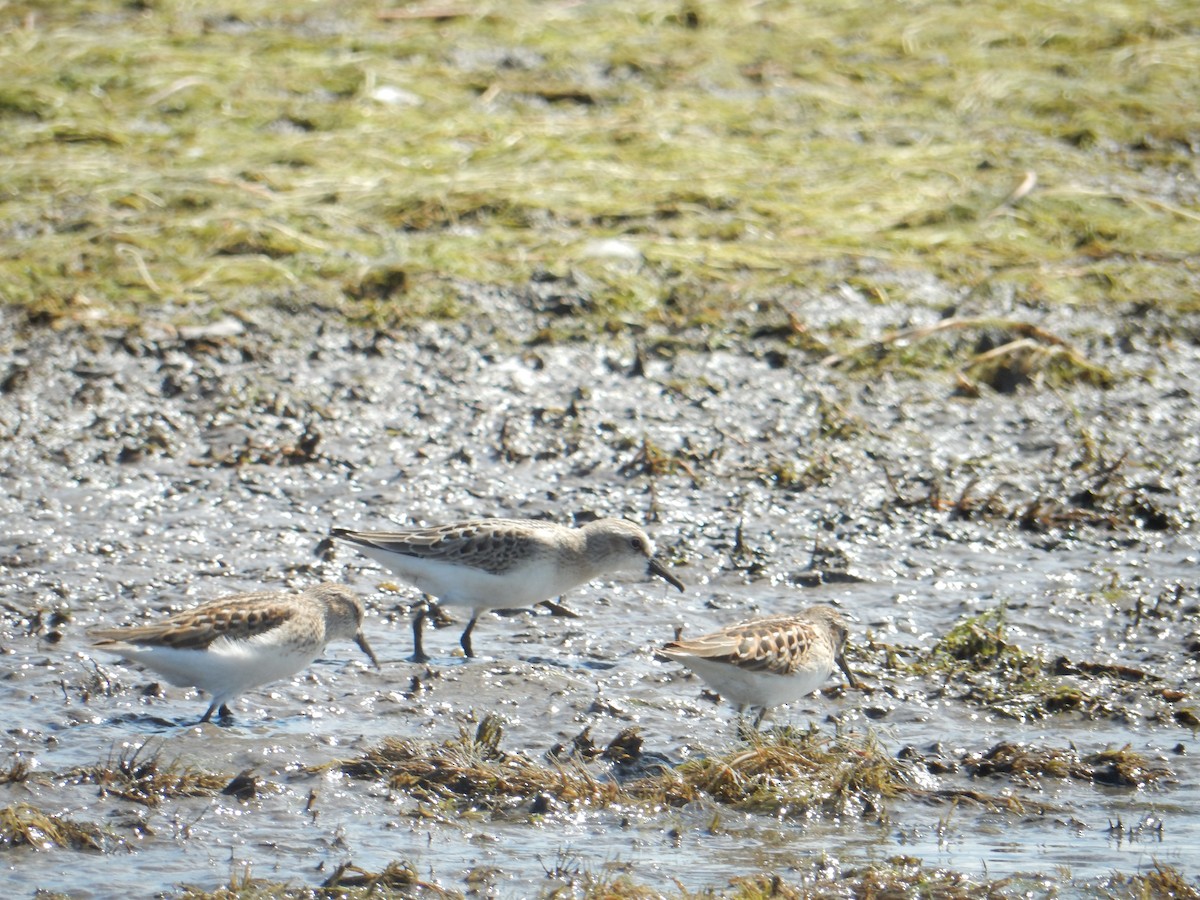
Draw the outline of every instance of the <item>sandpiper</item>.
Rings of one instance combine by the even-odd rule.
[[[352,638],[378,669],[379,665],[362,632],[363,607],[358,597],[344,585],[320,584],[302,591],[262,591],[232,595],[181,612],[151,625],[91,628],[88,633],[97,649],[117,654],[152,669],[175,686],[193,686],[210,693],[212,700],[199,722],[208,722],[216,711],[225,719],[231,716],[227,703],[245,690],[296,674],[321,655],[329,641]]]
[[[621,573],[657,575],[682,591],[685,586],[655,558],[653,544],[643,529],[627,520],[603,518],[576,529],[540,520],[498,518],[466,521],[441,526],[370,532],[333,528],[332,536],[351,542],[362,552],[434,598],[413,618],[414,661],[427,661],[422,644],[422,625],[431,605],[436,611],[438,602],[471,608],[471,618],[459,640],[466,657],[474,656],[470,634],[484,610],[521,608],[541,603],[603,575]]]
[[[662,653],[687,665],[719,694],[736,706],[740,718],[747,708],[760,708],[753,725],[756,730],[770,708],[796,700],[816,690],[831,674],[836,663],[853,688],[859,685],[844,659],[847,629],[842,613],[828,606],[815,606],[794,615],[763,618],[741,623],[689,640],[676,640],[663,646]]]

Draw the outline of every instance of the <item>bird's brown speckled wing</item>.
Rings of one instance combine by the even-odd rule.
[[[791,675],[796,669],[797,663],[808,655],[810,649],[820,638],[819,629],[811,622],[791,617],[780,617],[739,624],[694,639],[671,642],[663,648],[668,655],[701,657],[723,662],[751,671],[766,671],[780,675]]]
[[[297,615],[303,615],[295,606],[284,602],[289,595],[273,591],[241,594],[210,602],[147,625],[92,629],[88,635],[99,645],[114,642],[172,647],[178,649],[204,649],[222,637],[237,640],[246,640],[276,628]]]
[[[494,575],[502,575],[518,564],[535,557],[548,546],[544,534],[562,527],[546,522],[487,519],[426,528],[404,529],[386,532],[366,532],[335,528],[332,532],[333,536],[358,544],[417,558],[453,563],[478,569]]]

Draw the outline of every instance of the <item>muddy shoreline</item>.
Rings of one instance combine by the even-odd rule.
[[[750,311],[736,329],[675,334],[640,328],[592,342],[539,343],[561,309],[542,282],[522,291],[463,291],[480,310],[477,320],[388,333],[346,327],[330,316],[282,306],[190,327],[150,321],[128,330],[38,329],[11,315],[0,324],[0,507],[8,524],[0,550],[6,585],[3,615],[4,807],[23,805],[104,827],[103,847],[5,848],[0,864],[19,886],[100,897],[75,871],[76,853],[107,883],[144,892],[225,886],[249,862],[258,878],[312,888],[347,862],[376,874],[397,860],[448,891],[518,896],[581,887],[584,872],[618,872],[661,893],[726,887],[731,878],[768,871],[797,884],[818,883],[807,861],[831,853],[842,873],[904,855],[967,880],[1069,871],[1061,892],[1089,895],[1104,876],[1173,867],[1195,886],[1200,772],[1195,765],[1200,625],[1197,591],[1198,323],[1143,310],[954,309],[952,316],[1028,323],[1064,339],[1113,381],[1053,383],[1045,370],[1014,363],[1015,390],[964,389],[953,366],[915,378],[880,338],[947,318],[941,299],[925,309],[864,308],[861,348],[874,362],[839,363],[797,334],[797,320],[819,325],[830,307],[814,302]],[[653,653],[679,626],[695,631],[812,602],[834,603],[857,617],[851,659],[872,689],[859,694],[837,687],[779,714],[777,724],[877,744],[925,796],[773,814],[713,800],[613,812],[546,795],[536,816],[500,816],[485,802],[425,796],[336,769],[389,739],[452,742],[494,713],[503,727],[502,749],[538,762],[587,730],[598,746],[635,727],[646,755],[670,767],[736,750],[730,710],[703,697],[699,683]],[[452,628],[428,634],[429,666],[409,664],[408,588],[326,537],[330,526],[374,527],[484,515],[572,518],[615,514],[643,521],[689,588],[681,597],[649,583],[594,584],[567,598],[574,620],[537,613],[485,617],[475,635],[481,661],[461,660]],[[344,646],[300,676],[243,698],[232,728],[192,727],[203,700],[87,652],[85,626],[136,620],[238,590],[309,583],[343,579],[362,593],[383,672],[367,671]],[[256,780],[244,798],[207,789],[140,804],[77,774],[143,748],[161,766]],[[1006,336],[982,325],[913,340],[966,363]],[[596,778],[614,779],[613,760],[595,759]],[[704,829],[716,809],[725,827]]]

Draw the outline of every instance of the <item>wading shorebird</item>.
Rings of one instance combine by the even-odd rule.
[[[211,695],[211,702],[199,722],[208,722],[216,711],[223,720],[232,716],[226,703],[251,688],[294,675],[318,658],[331,640],[352,639],[378,669],[379,664],[362,631],[364,609],[358,597],[344,585],[320,584],[302,591],[265,591],[237,594],[197,606],[148,625],[93,628],[88,633],[96,649],[117,654],[158,673],[174,686],[195,686]]]
[[[852,688],[859,685],[843,657],[848,633],[843,614],[828,606],[815,606],[793,615],[762,618],[737,624],[693,639],[673,641],[665,645],[661,652],[689,667],[720,695],[735,706],[740,719],[748,708],[760,709],[752,727],[757,729],[770,708],[796,700],[816,690],[828,679],[837,664]]]
[[[334,528],[332,536],[354,544],[359,550],[433,598],[413,619],[414,661],[427,661],[423,648],[422,625],[431,605],[435,611],[440,604],[470,608],[471,617],[459,641],[466,657],[474,657],[471,634],[481,613],[487,610],[523,608],[550,600],[577,586],[606,575],[622,573],[659,577],[683,592],[684,585],[654,557],[654,545],[642,528],[627,520],[602,518],[576,529],[536,519],[482,519],[437,526],[373,532]]]

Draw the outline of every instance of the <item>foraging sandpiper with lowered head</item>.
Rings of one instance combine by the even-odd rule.
[[[521,608],[545,602],[595,578],[620,573],[661,577],[682,592],[684,585],[655,558],[653,543],[641,527],[626,520],[603,517],[576,529],[540,520],[495,518],[377,532],[333,528],[332,536],[355,544],[356,548],[435,599],[432,603],[470,608],[472,616],[459,640],[466,657],[474,657],[471,634],[481,613],[487,610]],[[429,611],[426,605],[413,619],[414,660],[423,663],[422,624]]]
[[[814,606],[794,615],[763,618],[736,624],[693,639],[671,641],[660,652],[689,667],[715,691],[735,706],[740,718],[749,707],[760,709],[753,728],[758,728],[769,709],[798,699],[816,690],[828,679],[837,664],[852,688],[859,685],[845,660],[844,653],[848,633],[845,619],[839,611],[827,606]]]
[[[149,625],[92,628],[88,633],[97,649],[117,654],[156,672],[174,686],[195,686],[211,695],[211,702],[199,722],[208,722],[216,711],[223,720],[232,717],[227,702],[249,689],[296,674],[320,656],[331,640],[352,639],[378,669],[378,662],[362,631],[364,611],[361,601],[347,586],[333,584],[320,584],[301,591],[265,591],[236,594],[191,608]]]

